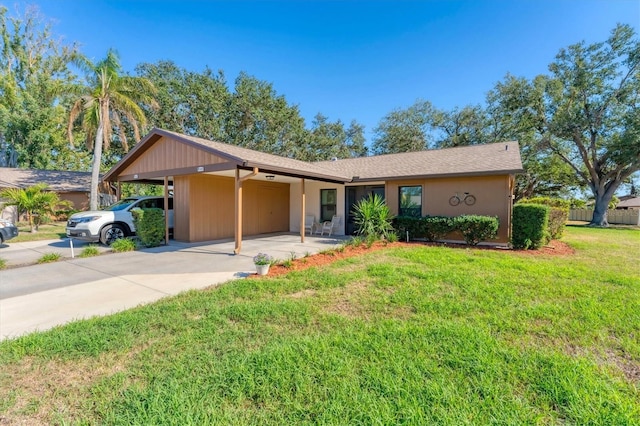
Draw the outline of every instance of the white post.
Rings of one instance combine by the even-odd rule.
[[[72,259],[74,258],[74,254],[73,239],[71,238],[69,238],[70,244],[71,253],[71,257]]]

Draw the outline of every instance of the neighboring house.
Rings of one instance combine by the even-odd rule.
[[[640,209],[640,197],[621,197],[621,201],[616,205],[616,209]]]
[[[25,188],[40,183],[47,184],[49,190],[58,193],[61,200],[66,200],[72,202],[73,209],[80,210],[88,209],[91,176],[90,172],[39,170],[0,167],[0,190],[8,188]],[[2,217],[16,222],[18,219],[14,208],[8,207],[2,210]],[[108,184],[102,183],[99,191],[105,194],[113,193]],[[109,205],[112,200],[105,200]]]
[[[299,232],[303,241],[305,215],[314,215],[317,221],[330,220],[334,214],[343,217],[338,234],[353,233],[353,218],[350,213],[354,204],[371,192],[383,195],[393,214],[445,215],[476,214],[499,216],[500,226],[497,243],[507,243],[509,239],[514,180],[522,168],[518,143],[511,142],[311,163],[273,155],[155,128],[103,177],[106,182],[131,182],[165,184],[165,192],[173,184],[175,228],[174,235],[176,240],[192,242],[236,237],[236,253],[240,251],[243,236],[274,232]],[[464,194],[473,195],[474,203],[451,205],[449,200],[456,195],[463,199]]]

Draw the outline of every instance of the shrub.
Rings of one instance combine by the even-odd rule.
[[[569,208],[574,209],[581,209],[586,208],[586,201],[579,199],[573,198],[569,200]]]
[[[123,252],[134,251],[136,248],[136,244],[134,240],[130,238],[124,238],[122,239],[118,239],[112,243],[110,247],[113,252]]]
[[[383,198],[376,194],[372,194],[361,200],[354,206],[353,213],[355,217],[354,221],[357,228],[356,233],[365,237],[366,240],[387,238],[394,230],[392,223],[393,217]]]
[[[538,204],[516,204],[513,209],[512,220],[512,244],[515,249],[537,249],[548,242],[548,220],[550,207]]]
[[[135,208],[131,210],[136,231],[136,234],[140,240],[142,245],[146,247],[153,247],[161,245],[165,238],[165,222],[163,210],[158,208],[147,208],[143,209]]]
[[[571,205],[571,201],[558,198],[542,197],[534,197],[536,198],[524,199],[518,203],[525,204],[534,204],[545,205],[550,207],[548,222],[548,228],[549,238],[553,239],[557,239],[561,238],[566,224],[569,217],[569,209]]]
[[[476,246],[480,242],[488,239],[492,239],[496,237],[499,225],[499,222],[497,217],[475,215],[461,215],[453,219],[453,223],[455,230],[459,230],[462,234],[465,241],[468,245]]]
[[[454,230],[454,224],[452,218],[441,216],[428,216],[421,219],[419,228],[420,230],[420,234],[429,241],[435,241],[443,238],[452,231]]]
[[[417,238],[422,238],[421,231],[421,218],[416,217],[404,216],[398,216],[393,219],[393,226],[399,239],[403,241],[407,239],[407,231],[409,234],[409,239],[414,240]]]

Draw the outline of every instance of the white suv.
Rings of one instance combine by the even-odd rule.
[[[66,231],[67,237],[75,238],[87,241],[95,242],[99,241],[106,245],[112,244],[115,240],[136,234],[132,215],[130,211],[134,208],[159,208],[164,210],[164,197],[127,197],[108,207],[104,210],[80,212],[72,215],[67,222]],[[169,198],[169,227],[173,229],[173,198]]]

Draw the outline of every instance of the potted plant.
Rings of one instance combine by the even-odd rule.
[[[273,261],[273,257],[267,254],[263,253],[259,253],[253,257],[254,264],[255,264],[258,275],[264,275],[268,274],[269,268]]]

